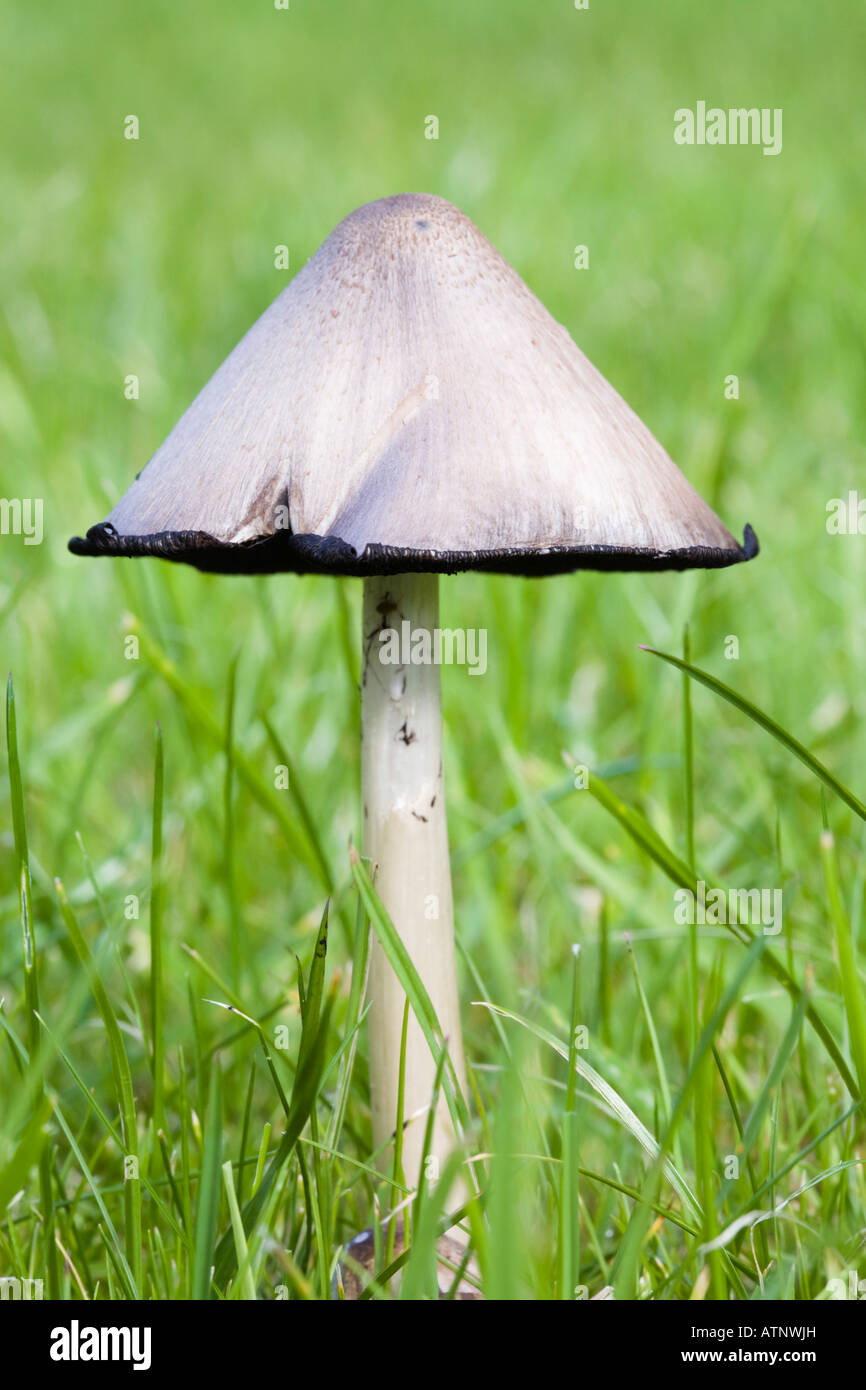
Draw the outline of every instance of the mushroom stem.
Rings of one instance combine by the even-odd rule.
[[[438,575],[417,573],[364,579],[362,701],[362,800],[364,850],[376,868],[375,887],[403,941],[434,1006],[461,1088],[465,1085],[454,945],[453,911],[443,774],[440,671],[432,659],[418,661],[418,655],[433,657],[433,639],[438,623]],[[369,981],[370,1013],[370,1080],[374,1141],[377,1147],[386,1143],[395,1132],[405,995],[377,939],[372,943]],[[430,1050],[410,1007],[405,1064],[404,1123],[403,1166],[407,1181],[414,1184],[419,1177],[424,1137],[436,1069]],[[440,1095],[435,1122],[432,1152],[441,1163],[454,1145],[454,1134],[444,1096]],[[418,650],[424,638],[411,639],[418,633],[426,633],[427,653]]]

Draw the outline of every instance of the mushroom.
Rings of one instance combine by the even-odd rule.
[[[363,576],[362,803],[364,849],[377,868],[376,888],[432,1000],[460,1085],[464,1081],[442,758],[440,679],[435,657],[439,575],[471,569],[538,576],[582,569],[651,570],[722,567],[752,558],[759,547],[749,526],[740,546],[638,418],[467,216],[439,197],[406,193],[367,204],[346,217],[229,355],[107,518],[69,546],[77,555],[155,556],[225,573],[295,572]],[[387,1143],[395,1125],[404,994],[379,944],[374,942],[370,979],[370,1080],[375,1144]],[[436,1063],[413,1017],[406,1055],[404,1117],[429,1111]],[[407,1179],[418,1175],[425,1125],[410,1122],[403,1147]],[[449,1113],[440,1100],[431,1152],[443,1159],[455,1143]]]

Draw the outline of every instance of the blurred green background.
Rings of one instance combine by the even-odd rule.
[[[498,1003],[561,1022],[568,1012],[571,942],[583,939],[588,1017],[599,1024],[597,909],[585,888],[604,887],[612,932],[606,1047],[635,1109],[652,1122],[654,1075],[621,934],[642,942],[645,985],[677,1085],[684,1074],[683,938],[671,921],[671,889],[592,800],[576,794],[556,806],[557,834],[536,812],[482,851],[472,836],[563,777],[562,749],[592,765],[637,760],[616,786],[683,853],[681,681],[636,644],[679,651],[688,620],[694,658],[797,734],[848,784],[863,791],[866,678],[866,537],[827,534],[826,502],[866,484],[863,225],[866,124],[860,119],[866,16],[858,3],[612,3],[439,0],[436,5],[297,0],[284,12],[267,3],[16,3],[3,7],[0,367],[0,494],[44,498],[44,544],[0,537],[0,646],[17,691],[46,1013],[60,1007],[68,965],[50,879],[62,875],[89,931],[98,917],[74,832],[80,832],[136,981],[147,980],[147,925],[121,919],[126,894],[148,895],[154,721],[161,722],[166,758],[168,1047],[189,1045],[186,977],[208,994],[180,947],[186,941],[230,974],[232,912],[240,916],[244,948],[238,983],[251,1013],[272,1005],[276,983],[286,991],[285,1021],[297,1026],[293,952],[308,958],[324,890],[260,805],[236,786],[231,874],[227,871],[223,755],[145,657],[126,659],[129,617],[222,722],[230,663],[239,652],[234,737],[266,783],[275,762],[259,715],[267,712],[289,749],[340,894],[348,881],[348,839],[357,832],[358,706],[345,635],[359,624],[360,583],[313,578],[224,579],[161,564],[75,560],[64,547],[110,509],[232,346],[345,214],[363,202],[408,189],[442,194],[469,214],[645,421],[736,534],[750,521],[763,547],[755,563],[721,573],[658,576],[576,575],[541,582],[466,575],[442,581],[443,625],[488,628],[489,672],[483,683],[454,667],[443,674],[458,934]],[[784,884],[796,971],[816,963],[831,1022],[842,1036],[817,844],[821,815],[817,784],[754,726],[699,688],[695,693],[697,861],[738,886]],[[697,103],[784,109],[784,146],[774,159],[757,147],[685,148],[673,143],[673,112]],[[785,997],[770,984],[739,1022],[738,1079],[746,1094],[761,1082],[785,1021]],[[0,891],[0,989],[12,1018],[22,1008],[17,893],[8,819],[4,815]],[[834,803],[843,877],[857,931],[863,903],[863,827]],[[467,1049],[495,1096],[496,1036],[465,971]],[[637,1154],[596,1115],[587,1144],[599,1169],[616,1161],[637,1174]],[[108,1064],[85,1007],[68,1043],[94,1086]],[[344,900],[331,965],[345,970],[353,908]],[[726,969],[740,947],[707,939],[702,963]],[[336,1218],[339,1238],[366,1214],[362,1199]],[[147,1074],[140,1039],[129,1022],[132,1069]],[[825,1089],[824,1059],[810,1058],[815,1094]],[[359,1153],[366,1124],[362,1083],[356,1100]],[[739,400],[724,399],[727,375],[740,377]],[[575,246],[589,247],[589,269],[574,269]],[[124,139],[126,116],[138,116],[140,139]],[[274,269],[275,247],[285,244],[291,269]],[[739,637],[739,660],[724,659],[727,636]],[[140,378],[139,400],[124,397],[128,375]],[[427,116],[439,117],[439,140],[425,139]],[[264,1091],[255,1114],[277,1119]],[[208,1039],[225,1025],[204,1014]]]

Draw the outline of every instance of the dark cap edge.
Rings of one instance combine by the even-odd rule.
[[[425,551],[369,544],[361,555],[339,538],[279,531],[270,536],[239,544],[221,541],[203,532],[169,531],[142,536],[121,536],[106,522],[89,529],[86,538],[74,537],[68,543],[69,550],[79,556],[154,557],[190,565],[204,572],[232,574],[301,573],[360,576],[409,572],[454,573],[473,570],[537,577],[585,569],[605,571],[654,571],[721,568],[753,559],[760,552],[757,538],[750,524],[745,527],[743,545],[730,549],[697,546],[670,550],[605,546],[555,546],[476,551]]]

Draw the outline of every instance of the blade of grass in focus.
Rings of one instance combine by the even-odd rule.
[[[157,724],[155,739],[152,833],[150,916],[150,996],[151,1058],[153,1083],[152,1123],[153,1141],[151,1164],[159,1168],[161,1160],[156,1157],[158,1153],[156,1137],[165,1126],[164,1096],[165,1066],[164,1034],[166,1006],[166,992],[163,957],[163,814],[164,788],[164,760],[162,732]]]
[[[27,1011],[30,1066],[36,1068],[39,1062],[40,1033],[38,1021],[39,1007],[38,964],[34,927],[32,885],[24,805],[23,785],[18,750],[16,704],[11,672],[7,680],[6,708],[7,749],[14,850],[18,888],[19,917],[22,937],[25,995],[25,1004]],[[39,1157],[39,1177],[42,1229],[42,1255],[50,1298],[57,1299],[60,1295],[60,1279],[58,1253],[55,1242],[54,1202],[50,1145],[41,1146]]]
[[[215,1059],[211,1068],[205,1127],[203,1154],[196,1211],[192,1297],[197,1300],[204,1300],[210,1297],[210,1293],[221,1184],[220,1180],[222,1156],[222,1097],[220,1063]]]
[[[643,645],[642,649],[683,671],[688,677],[699,682],[741,711],[772,736],[807,767],[820,781],[832,791],[862,819],[866,821],[866,806],[825,767],[804,745],[785,730],[778,723],[752,703],[706,671],[692,665],[687,661],[648,646]]]
[[[108,1040],[123,1142],[124,1186],[126,1222],[126,1247],[135,1285],[140,1288],[142,1280],[141,1253],[142,1224],[138,1137],[132,1076],[120,1026],[108,993],[99,975],[98,969],[76,919],[63,884],[58,879],[56,886],[63,922],[77,956],[89,979],[94,998],[103,1022]]]

